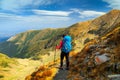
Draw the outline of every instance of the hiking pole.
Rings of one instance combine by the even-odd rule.
[[[54,63],[55,65],[56,54],[56,50],[55,48],[54,57]]]

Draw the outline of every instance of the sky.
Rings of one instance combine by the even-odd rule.
[[[103,15],[113,9],[120,9],[120,0],[0,0],[0,37],[4,36],[9,36],[17,34],[28,30],[32,30],[50,28],[56,28],[67,27],[78,22],[80,22],[88,20],[93,19],[102,15]]]

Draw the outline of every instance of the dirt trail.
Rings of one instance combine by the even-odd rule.
[[[52,79],[55,80],[67,80],[67,78],[69,70],[64,69],[66,68],[65,58],[64,60],[63,66],[63,70],[61,69],[59,69],[60,62],[56,63],[55,68],[58,70],[54,78]]]
[[[58,72],[54,78],[54,80],[67,80],[67,78],[68,70],[58,70]]]
[[[63,66],[63,70],[59,69],[60,62],[56,63],[56,69],[58,70],[54,78],[52,79],[55,80],[67,80],[67,78],[69,70],[64,69],[66,68],[66,59],[64,57]],[[71,57],[68,58],[71,59]]]

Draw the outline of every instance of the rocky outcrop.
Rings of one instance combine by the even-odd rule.
[[[86,44],[86,45],[81,52],[74,56],[72,60],[71,61],[71,67],[72,67],[70,71],[69,78],[72,79],[76,78],[80,79],[81,77],[81,80],[109,80],[111,78],[113,80],[114,80],[119,77],[112,77],[108,75],[116,74],[120,74],[120,49],[119,51],[120,47],[120,25],[115,27],[118,27],[116,28],[102,37],[98,38],[100,39],[95,39]]]

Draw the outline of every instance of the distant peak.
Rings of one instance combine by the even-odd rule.
[[[116,9],[114,9],[109,12],[111,13],[116,13],[120,12],[120,10]]]
[[[32,29],[30,30],[25,31],[28,32],[32,32],[37,30]]]

